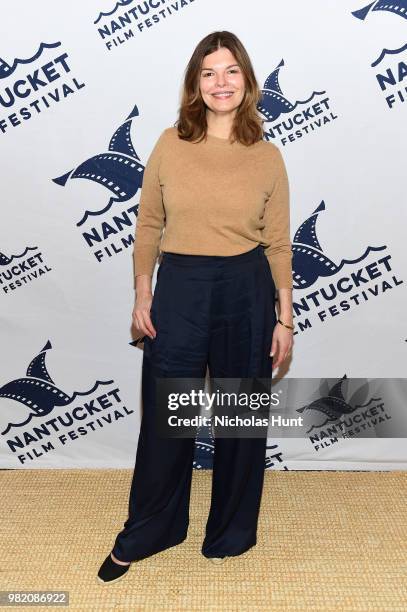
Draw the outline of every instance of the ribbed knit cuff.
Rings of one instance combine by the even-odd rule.
[[[284,254],[267,257],[271,270],[276,289],[287,288],[293,288],[292,267],[292,254],[288,255]]]
[[[158,255],[158,251],[156,245],[136,245],[133,252],[134,268],[134,276],[143,275],[148,275],[153,276],[156,260]]]

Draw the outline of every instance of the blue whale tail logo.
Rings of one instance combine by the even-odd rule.
[[[130,131],[133,119],[140,114],[136,104],[125,120],[114,133],[110,140],[107,151],[93,156],[80,163],[76,168],[52,180],[58,185],[65,186],[69,180],[78,178],[92,181],[101,185],[110,191],[111,195],[107,205],[101,210],[94,211],[86,210],[82,218],[76,225],[81,226],[90,216],[101,215],[109,210],[113,203],[126,201],[132,198],[142,186],[144,167],[141,163],[132,143]]]
[[[293,238],[292,247],[293,288],[300,289],[306,289],[316,282],[319,278],[328,277],[337,273],[346,265],[360,262],[372,251],[379,251],[384,250],[387,246],[375,247],[368,246],[365,251],[361,256],[354,260],[346,259],[342,259],[339,264],[335,263],[324,253],[317,236],[316,226],[319,214],[325,210],[325,203],[323,199],[313,212],[298,228]]]
[[[38,416],[45,415],[51,412],[55,406],[65,406],[71,402],[72,397],[56,386],[47,369],[46,362],[46,357],[47,351],[53,348],[49,339],[39,353],[32,359],[27,368],[25,376],[11,381],[7,383],[0,388],[0,397],[14,400],[24,405],[30,409],[32,415]]]
[[[257,105],[257,109],[263,116],[266,122],[272,122],[278,119],[282,115],[294,111],[297,106],[309,103],[314,97],[326,93],[323,91],[314,91],[306,100],[297,100],[295,104],[286,97],[283,92],[279,81],[280,69],[285,65],[283,58],[275,69],[268,76],[261,91],[261,99]]]
[[[347,377],[346,374],[339,381],[332,386],[327,395],[320,398],[298,409],[297,412],[303,412],[310,409],[317,410],[327,415],[331,419],[336,419],[343,414],[352,412],[355,409],[347,403],[344,398],[342,386]]]
[[[69,395],[56,385],[47,368],[46,363],[46,357],[47,353],[52,347],[51,342],[48,340],[42,349],[36,354],[27,367],[25,376],[20,378],[15,379],[7,383],[0,388],[0,398],[4,398],[13,400],[29,408],[30,411],[27,418],[22,422],[15,423],[10,422],[1,434],[5,435],[14,427],[21,427],[26,425],[34,418],[44,416],[50,413],[54,408],[67,406],[75,401],[77,397],[87,396],[91,394],[101,385],[110,385],[115,381],[111,380],[102,381],[98,379],[90,390],[84,391],[76,391],[71,395]]]
[[[347,402],[345,399],[343,389],[344,383],[350,382],[345,373],[345,375],[329,389],[327,393],[322,392],[321,397],[302,407],[297,409],[297,412],[307,414],[311,409],[326,417],[324,421],[317,424],[313,423],[306,433],[309,434],[314,430],[336,421],[345,415],[349,415],[361,408],[365,409],[375,402],[381,401],[381,397],[372,397],[368,380],[358,387]]]
[[[284,60],[282,59],[276,68],[273,69],[265,81],[262,91],[262,97],[257,106],[258,109],[266,119],[268,121],[276,120],[281,114],[294,110],[294,106],[284,95],[280,86],[279,79],[279,74],[280,70],[284,65]]]

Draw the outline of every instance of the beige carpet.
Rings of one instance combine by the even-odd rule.
[[[217,567],[202,556],[200,550],[210,499],[211,471],[194,471],[191,499],[191,519],[187,541],[133,565],[123,581],[108,586],[100,585],[95,577],[127,515],[127,499],[132,470],[0,470],[1,500],[1,554],[0,571],[1,589],[67,590],[70,594],[69,610],[167,611],[246,612],[257,610],[299,612],[360,611],[407,612],[407,472],[287,472],[267,471],[260,515],[257,546]],[[50,611],[49,607],[40,606],[35,609]],[[30,606],[17,608],[23,610],[34,609]]]

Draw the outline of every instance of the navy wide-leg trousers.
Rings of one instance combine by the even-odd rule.
[[[139,560],[182,542],[186,538],[189,522],[189,507],[195,442],[193,438],[161,438],[157,436],[155,422],[156,377],[205,378],[207,366],[211,378],[262,377],[272,380],[272,358],[270,354],[273,330],[276,323],[275,302],[275,286],[263,246],[259,245],[248,252],[232,256],[207,256],[164,253],[158,272],[151,310],[151,318],[157,332],[155,339],[145,337],[142,371],[142,395],[143,411],[129,501],[129,516],[117,537],[112,552],[121,561]],[[256,544],[256,532],[264,478],[266,441],[267,437],[253,438],[216,438],[212,478],[211,504],[201,553],[206,557],[237,556]]]

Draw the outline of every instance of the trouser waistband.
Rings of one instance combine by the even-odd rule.
[[[192,255],[168,252],[162,252],[162,262],[167,261],[183,265],[196,265],[208,263],[208,264],[213,263],[237,264],[265,257],[263,246],[259,244],[254,249],[237,255],[227,256]]]

